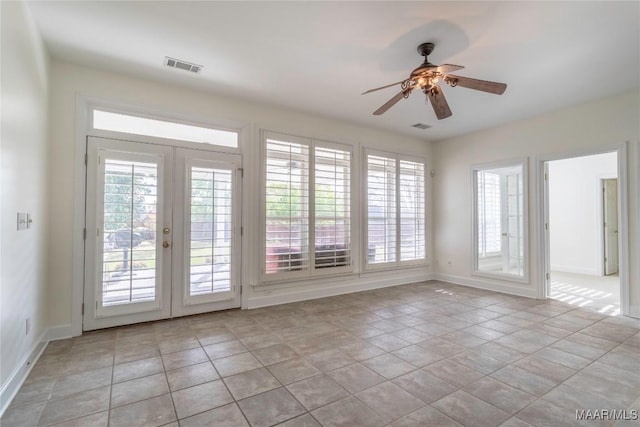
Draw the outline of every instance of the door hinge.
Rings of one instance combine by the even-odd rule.
[[[238,168],[238,169],[240,173],[242,179],[244,176],[244,169],[242,168]]]
[[[86,152],[85,155],[84,159],[85,165],[88,165],[88,155]]]
[[[242,237],[243,233],[243,226],[241,226],[240,229],[240,234]]]
[[[83,230],[83,240],[86,240],[87,235],[87,231],[85,227]]]
[[[546,273],[546,280],[550,280],[550,273]]]
[[[548,230],[549,228],[548,223],[545,223],[545,230]]]
[[[85,311],[85,305],[86,304],[82,303],[81,308],[81,314],[84,315]]]
[[[548,173],[545,173],[544,176],[544,180],[547,181],[548,181]]]

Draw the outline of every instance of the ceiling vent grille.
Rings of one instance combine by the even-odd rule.
[[[429,128],[433,126],[431,126],[423,123],[418,123],[411,125],[412,127],[424,130]]]
[[[200,73],[203,66],[169,57],[165,57],[164,63],[166,66],[196,73]]]

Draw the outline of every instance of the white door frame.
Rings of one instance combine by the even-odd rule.
[[[173,148],[166,145],[156,145],[98,137],[89,137],[87,145],[88,160],[86,206],[85,275],[83,330],[92,330],[120,325],[123,318],[132,323],[162,319],[171,316],[171,274],[171,253],[161,247],[162,235],[159,231],[166,226],[171,227],[172,221],[173,200],[164,196],[173,194]],[[102,274],[99,266],[102,262],[102,252],[104,248],[104,237],[100,231],[102,227],[102,210],[95,210],[99,206],[103,206],[101,200],[104,188],[103,177],[100,171],[101,163],[103,168],[105,161],[99,162],[97,158],[105,152],[109,153],[109,158],[143,161],[152,161],[156,158],[158,167],[157,198],[158,208],[157,215],[158,221],[155,232],[157,237],[155,248],[157,261],[154,277],[156,281],[155,298],[154,302],[139,302],[131,305],[125,304],[103,308],[100,302],[102,289],[97,286],[102,283]]]
[[[537,292],[538,298],[547,299],[550,291],[550,252],[549,231],[547,227],[549,220],[548,191],[548,182],[545,178],[547,162],[578,157],[617,152],[618,180],[619,250],[620,301],[622,314],[628,316],[630,312],[629,289],[629,218],[628,205],[629,201],[628,188],[628,142],[546,155],[536,156],[536,200],[537,204],[536,223],[538,242],[538,260],[536,268],[538,275]]]
[[[225,147],[218,147],[224,152],[243,154],[249,145],[249,140],[253,132],[252,126],[245,122],[217,118],[213,120],[208,116],[204,116],[191,113],[183,114],[174,110],[156,109],[115,101],[92,97],[85,94],[77,94],[76,99],[76,117],[73,178],[73,195],[72,264],[71,280],[72,284],[71,295],[71,323],[68,330],[60,333],[64,336],[79,336],[83,334],[83,319],[82,306],[84,299],[84,263],[85,243],[84,238],[86,191],[86,165],[85,161],[87,137],[94,136],[121,139],[123,134],[113,132],[92,130],[91,113],[94,108],[105,108],[111,111],[127,114],[140,114],[146,117],[155,118],[162,120],[172,119],[179,122],[183,121],[189,124],[195,124],[200,123],[207,126],[220,127],[238,132],[239,138],[239,145],[237,149]],[[126,135],[126,139],[136,142],[158,142],[158,138],[144,137],[137,135]],[[203,149],[202,144],[179,141],[173,141],[177,147]],[[243,309],[247,304],[247,292],[243,292],[241,300]],[[243,256],[247,253],[249,245],[242,245]],[[242,205],[247,201],[247,192],[243,192]],[[242,222],[246,221],[247,209],[242,212]],[[241,270],[245,274],[246,264],[242,263]]]
[[[214,311],[240,307],[241,259],[241,229],[242,209],[241,205],[242,195],[242,160],[240,154],[227,154],[211,151],[201,151],[199,158],[190,157],[195,150],[176,149],[175,186],[179,189],[174,194],[177,200],[176,206],[180,206],[179,197],[183,198],[185,203],[182,208],[175,208],[173,214],[173,246],[181,249],[174,254],[172,269],[173,278],[172,295],[172,317],[176,317]],[[189,298],[188,293],[189,260],[190,230],[186,225],[190,223],[187,201],[190,192],[189,181],[189,170],[192,165],[208,167],[218,167],[231,171],[232,187],[232,223],[231,268],[230,275],[231,289],[229,293],[219,294],[212,294],[205,297]]]

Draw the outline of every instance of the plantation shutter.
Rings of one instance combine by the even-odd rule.
[[[425,178],[424,173],[425,167],[424,163],[401,160],[399,163],[400,167],[400,259],[402,261],[425,259],[425,213],[424,186]]]
[[[314,240],[315,258],[314,265],[316,269],[351,265],[351,244],[350,240],[351,228],[350,184],[351,164],[351,152],[344,149],[329,148],[316,146],[314,159],[315,163],[314,192]]]
[[[367,236],[368,246],[367,259],[369,264],[395,262],[397,253],[397,215],[396,192],[396,158],[368,154],[367,159],[367,201],[368,219]]]
[[[265,189],[266,202],[265,211],[266,231],[265,235],[266,243],[265,273],[269,275],[283,272],[308,270],[309,266],[309,186],[310,152],[309,145],[301,143],[270,138],[266,138],[265,152],[266,164]]]
[[[231,291],[232,211],[232,170],[198,166],[192,166],[190,170],[190,201],[189,210],[190,214],[188,251],[189,267],[189,296],[204,295]]]

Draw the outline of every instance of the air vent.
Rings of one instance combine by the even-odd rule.
[[[423,123],[418,123],[411,125],[412,127],[424,130],[429,128],[433,126],[431,126]]]
[[[165,65],[170,67],[192,72],[195,73],[199,73],[203,67],[200,65],[195,64],[169,57],[165,57]]]

